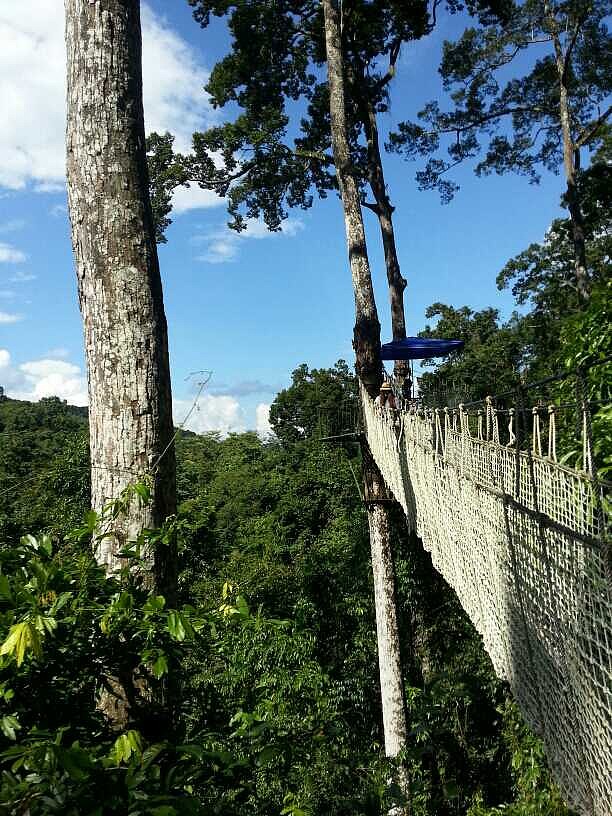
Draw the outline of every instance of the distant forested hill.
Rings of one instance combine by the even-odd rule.
[[[64,401],[54,397],[41,399],[38,403],[15,400],[2,397],[0,401],[0,536],[11,538],[30,530],[62,531],[80,519],[87,507],[89,488],[89,458],[86,408],[67,405]]]

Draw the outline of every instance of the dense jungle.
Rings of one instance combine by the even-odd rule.
[[[111,580],[95,562],[90,545],[97,519],[89,508],[87,412],[50,397],[34,404],[3,398],[0,402],[0,552],[2,785],[0,797],[10,813],[250,814],[377,814],[397,799],[383,755],[374,616],[367,527],[359,482],[359,448],[352,440],[323,441],[326,436],[358,421],[356,380],[342,360],[333,369],[298,368],[271,408],[272,437],[263,440],[252,432],[226,436],[180,432],[176,441],[179,506],[176,516],[150,535],[162,542],[175,538],[179,544],[177,596],[169,601],[151,591],[133,568],[139,553],[127,546],[123,574]],[[480,640],[453,593],[435,571],[419,540],[408,535],[401,510],[394,512],[393,539],[410,738],[406,761],[409,768],[412,814],[558,816],[569,813],[551,781],[541,744],[525,725],[505,686],[496,678]],[[437,377],[475,387],[487,367],[502,388],[512,375],[512,350],[522,346],[516,337],[536,324],[532,314],[501,325],[493,309],[478,313],[436,304],[437,330],[466,338],[465,353],[423,374],[423,388],[435,389]],[[560,322],[557,366],[608,362],[590,369],[590,395],[595,403],[608,393],[610,348],[599,341],[608,299],[595,296],[589,309]],[[99,681],[136,672],[174,701],[169,715],[150,708],[136,712],[134,725],[118,737],[92,701]],[[604,410],[594,417],[603,430],[598,455],[603,473],[610,468],[610,422]],[[523,365],[543,373],[535,340]],[[139,501],[147,501],[147,484],[135,485]],[[509,361],[506,371],[498,372],[500,358]]]

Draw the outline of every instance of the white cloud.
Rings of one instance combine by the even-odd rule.
[[[238,400],[229,396],[217,396],[205,394],[198,401],[196,408],[191,414],[185,426],[187,430],[199,433],[203,433],[211,431],[219,431],[223,436],[231,432],[243,432],[245,428],[245,416]],[[173,412],[175,425],[182,423],[189,412],[193,403],[188,400],[174,400]]]
[[[192,132],[203,128],[214,116],[208,98],[203,89],[209,78],[209,73],[202,64],[199,56],[190,45],[172,30],[167,20],[157,17],[147,5],[142,5],[143,57],[143,89],[146,131],[170,131],[175,137],[175,145],[179,151],[190,151]]]
[[[30,272],[18,271],[8,280],[12,283],[20,283],[29,282],[35,280],[38,276]]]
[[[206,263],[217,264],[232,262],[238,258],[241,242],[248,239],[258,240],[280,236],[292,237],[299,233],[304,227],[303,222],[298,219],[290,219],[283,222],[281,232],[270,232],[263,221],[252,219],[247,219],[247,229],[239,233],[228,228],[220,228],[207,233],[194,236],[194,243],[204,243],[206,247],[204,252],[195,258]]]
[[[220,197],[212,191],[203,189],[196,185],[192,185],[188,187],[180,186],[174,192],[172,199],[173,213],[178,215],[193,209],[216,207],[224,203],[224,199]]]
[[[238,257],[238,240],[229,235],[224,237],[211,238],[204,253],[196,257],[197,260],[212,264],[230,263]]]
[[[63,131],[64,127],[64,77],[63,16],[57,2],[51,0],[4,0],[0,14],[0,38],[4,46],[0,54],[0,96],[3,100],[3,115],[0,121],[0,185],[15,189],[22,188],[29,179],[56,183],[62,180],[64,173]]]
[[[20,365],[19,370],[23,375],[27,386],[26,399],[38,400],[42,397],[55,396],[65,399],[72,404],[84,406],[87,402],[87,391],[86,382],[79,367],[66,361],[54,359],[43,359],[37,361],[27,362]]]
[[[4,242],[0,242],[0,263],[23,263],[26,259],[26,255],[20,250]]]
[[[45,182],[37,183],[34,186],[34,192],[41,193],[46,193],[50,194],[57,193],[66,193],[66,185],[62,182],[58,182],[49,181]]]
[[[0,311],[0,325],[4,325],[11,324],[19,322],[23,319],[23,316],[19,314]]]
[[[67,355],[66,349],[51,349],[43,358],[14,364],[8,350],[0,347],[0,383],[8,396],[17,399],[36,401],[44,397],[56,396],[74,405],[87,405],[87,379],[80,367],[58,357]],[[196,408],[192,411],[193,401],[188,399],[175,399],[172,405],[175,425],[183,423],[186,416],[190,414],[185,428],[198,433],[216,431],[226,435],[231,432],[244,432],[246,428],[245,413],[237,398],[225,395],[212,395],[204,393],[199,399]],[[271,429],[268,422],[269,404],[260,403],[256,409],[256,420],[257,432],[263,437],[269,435]]]
[[[67,206],[64,204],[55,204],[50,208],[49,213],[52,216],[57,218],[67,216]]]
[[[64,22],[63,5],[57,0],[2,0],[0,7],[0,96],[3,114],[0,118],[0,187],[18,190],[30,183],[37,192],[59,192],[64,191],[65,72]],[[143,53],[143,89],[146,129],[174,133],[178,150],[189,150],[192,132],[202,128],[215,116],[203,88],[209,76],[196,51],[171,28],[168,22],[142,4]],[[200,203],[196,206],[212,206],[214,200],[197,193]],[[189,206],[183,205],[184,209],[194,209],[194,198]]]
[[[259,403],[256,407],[256,430],[259,436],[263,439],[267,438],[273,435],[273,431],[269,420],[270,404],[264,403]]]
[[[25,226],[26,222],[22,219],[14,219],[1,223],[0,224],[0,234],[4,234],[20,230]]]
[[[49,350],[44,354],[45,358],[62,359],[69,357],[69,350],[63,347],[58,347]]]
[[[43,359],[25,362],[17,365],[12,364],[10,353],[5,349],[0,349],[0,376],[7,395],[17,399],[36,401],[44,397],[55,396],[67,400],[71,405],[87,405],[87,389],[86,380],[79,366],[59,359]]]

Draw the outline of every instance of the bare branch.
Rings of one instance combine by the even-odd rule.
[[[379,91],[387,85],[392,80],[395,75],[395,70],[398,57],[400,52],[402,41],[402,37],[397,37],[391,45],[389,56],[389,65],[385,74],[375,83],[374,88],[375,91]]]
[[[381,214],[380,213],[380,209],[379,206],[375,203],[368,202],[366,201],[362,201],[362,206],[368,209],[377,215]]]
[[[432,27],[435,27],[437,23],[437,10],[438,8],[441,4],[442,0],[435,0],[433,4],[432,11]]]
[[[579,35],[591,9],[590,6],[586,6],[583,14],[579,16],[574,27],[571,38],[567,46],[567,47],[564,59],[563,76],[564,80],[565,80],[573,51]]]
[[[459,126],[455,126],[428,131],[424,131],[423,135],[430,136],[441,134],[458,134],[468,131],[505,116],[512,115],[519,113],[525,113],[538,112],[546,114],[550,112],[538,106],[526,106],[528,107],[505,108],[501,110],[490,112],[476,118],[464,125]]]
[[[578,149],[586,144],[596,135],[598,130],[602,126],[612,113],[612,105],[610,105],[592,124],[583,130],[581,134],[574,143],[574,148]]]

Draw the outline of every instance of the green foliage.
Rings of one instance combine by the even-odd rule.
[[[0,665],[0,712],[4,738],[0,760],[4,769],[0,786],[0,798],[8,813],[61,814],[127,813],[132,814],[195,813],[194,800],[189,789],[198,769],[184,764],[186,751],[161,740],[152,740],[156,725],[155,696],[147,702],[145,718],[135,705],[129,714],[150,732],[146,739],[134,727],[115,737],[94,702],[107,687],[110,679],[140,674],[151,689],[170,664],[176,669],[179,643],[199,625],[192,610],[165,610],[164,599],[151,595],[133,571],[130,559],[120,580],[106,577],[86,547],[55,548],[49,537],[24,536],[19,543],[1,548]],[[181,634],[174,619],[181,620]]]
[[[564,338],[562,328],[566,322],[580,320],[579,315],[584,306],[575,286],[574,252],[570,221],[566,219],[555,219],[541,243],[533,243],[526,249],[508,261],[497,277],[498,289],[510,287],[518,305],[529,307],[529,313],[523,321],[525,340],[529,348],[531,376],[536,379],[548,375],[561,368],[566,363],[567,349],[582,349],[582,341],[577,334],[570,339],[566,330]],[[612,245],[610,222],[612,183],[610,165],[612,146],[609,130],[605,130],[604,143],[595,155],[589,168],[579,174],[578,184],[584,217],[584,229],[586,240],[587,267],[591,286],[602,287],[608,277]],[[605,332],[600,331],[598,343],[605,342]]]
[[[498,710],[504,721],[503,737],[511,753],[511,769],[517,799],[512,803],[492,808],[484,806],[482,795],[478,795],[475,802],[468,810],[466,816],[569,816],[570,812],[551,782],[549,773],[546,767],[542,743],[530,733],[521,719],[515,704],[508,701]]]
[[[322,198],[337,187],[331,152],[328,93],[325,78],[325,51],[322,6],[309,0],[282,0],[273,4],[265,1],[244,3],[219,0],[188,0],[197,22],[206,28],[214,17],[225,17],[231,38],[231,50],[214,66],[206,89],[214,106],[229,109],[234,119],[194,135],[194,155],[183,160],[190,179],[227,197],[232,229],[247,229],[249,218],[262,218],[271,230],[279,230],[291,207],[312,207],[315,194]],[[375,113],[388,110],[388,85],[393,76],[401,45],[424,36],[433,27],[426,2],[415,0],[409,3],[385,0],[354,0],[343,8],[343,46],[352,69],[347,83],[349,128],[353,165],[358,182],[364,189],[369,182],[365,136],[369,105]],[[504,5],[497,2],[467,4],[479,8]],[[213,154],[222,158],[220,166],[211,161]],[[448,4],[452,10],[461,6],[454,1]]]
[[[612,286],[609,281],[594,289],[588,305],[583,311],[571,317],[562,324],[560,354],[562,361],[571,372],[578,369],[581,373],[579,382],[572,378],[560,386],[561,397],[568,400],[579,398],[579,402],[586,400],[591,404],[591,431],[595,464],[600,477],[610,480],[612,473],[612,335],[607,329],[612,323]],[[567,459],[578,467],[582,467],[582,445],[569,450]]]
[[[150,181],[149,187],[150,199],[156,239],[157,243],[166,243],[165,232],[172,222],[169,216],[172,209],[172,196],[175,189],[179,186],[186,186],[187,176],[184,168],[173,152],[174,137],[168,133],[163,134],[151,133],[147,138],[146,146],[147,150],[147,162]]]
[[[277,437],[285,443],[291,443],[301,440],[356,430],[359,409],[357,383],[344,361],[340,359],[333,369],[314,369],[310,372],[305,363],[292,373],[292,382],[290,388],[280,391],[270,409],[270,422]]]
[[[89,503],[89,456],[86,409],[70,406],[56,398],[45,398],[36,403],[31,403],[2,398],[0,402],[0,539],[16,539],[33,529],[56,535],[78,524]]]
[[[434,372],[427,372],[420,379],[421,394],[426,400],[440,404],[454,404],[480,399],[490,394],[503,392],[515,387],[518,375],[523,363],[525,342],[522,322],[516,314],[507,322],[501,324],[498,310],[490,308],[475,312],[467,306],[457,308],[436,302],[427,308],[426,318],[438,317],[435,327],[428,326],[418,335],[425,337],[455,338],[464,340],[465,346],[462,352],[452,354],[441,363],[437,363]],[[426,365],[433,365],[433,361],[425,361]]]
[[[298,368],[292,385],[278,396],[277,417],[283,440],[263,442],[253,433],[220,437],[180,433],[177,443],[181,507],[170,528],[179,538],[179,599],[173,604],[147,586],[138,552],[145,546],[161,546],[167,529],[125,547],[125,570],[107,579],[91,557],[91,538],[108,531],[125,501],[147,501],[147,485],[135,485],[100,518],[90,512],[75,530],[55,542],[48,536],[7,539],[0,551],[0,677],[0,800],[11,814],[29,807],[31,814],[212,814],[372,816],[388,811],[395,796],[383,750],[367,522],[354,476],[360,465],[355,447],[317,442],[318,417],[354,395],[354,382],[343,363],[328,371]],[[519,790],[510,766],[512,750],[542,773],[542,761],[529,734],[511,746],[503,732],[504,691],[453,593],[435,573],[417,541],[408,541],[398,518],[395,548],[411,739],[406,761],[411,773],[414,816],[451,816],[481,802],[484,809],[515,800]],[[114,733],[95,702],[119,679],[130,690],[128,722]],[[542,796],[551,789],[544,775],[535,786]],[[13,420],[28,406],[12,403]]]

